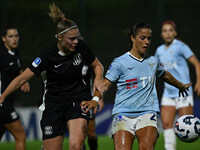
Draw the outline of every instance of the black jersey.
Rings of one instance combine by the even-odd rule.
[[[40,76],[41,73],[45,71],[46,73],[45,97],[45,101],[58,102],[69,102],[76,99],[81,98],[88,97],[88,91],[82,79],[82,69],[84,64],[90,64],[95,60],[95,56],[90,49],[86,46],[82,40],[79,40],[78,44],[76,47],[75,51],[71,53],[68,55],[66,55],[60,51],[59,50],[56,44],[48,48],[43,51],[42,52],[39,57],[36,58],[29,67],[30,68],[32,72],[34,72],[36,76]]]
[[[20,74],[21,65],[19,57],[17,54],[9,50],[5,47],[3,46],[0,50],[0,92],[3,93],[4,91],[13,79]],[[13,94],[8,95],[5,100],[4,103],[9,103],[13,104],[13,103],[15,99],[15,93],[11,93]]]

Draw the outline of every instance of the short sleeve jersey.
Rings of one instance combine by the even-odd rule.
[[[187,45],[180,41],[175,39],[168,48],[163,44],[157,48],[155,55],[163,68],[171,73],[175,78],[184,83],[189,83],[190,81],[189,66],[188,68],[187,59],[190,58],[193,54],[193,53],[189,47]],[[176,88],[166,83],[164,85],[164,91],[163,96],[173,98],[178,97],[178,92],[180,91]],[[192,87],[190,87],[188,93],[190,95],[192,95]]]
[[[13,52],[9,50],[5,47],[3,46],[0,50],[0,92],[1,95],[7,87],[14,78],[20,74],[21,64],[21,62],[17,53]],[[6,97],[4,103],[8,103],[13,104],[13,103],[15,99],[15,93],[13,93]]]
[[[112,113],[113,115],[120,114],[127,116],[131,116],[133,117],[141,115],[149,112],[155,113],[159,112],[159,107],[156,89],[155,83],[157,77],[159,77],[164,73],[164,69],[159,65],[157,59],[152,56],[144,56],[143,60],[139,60],[132,55],[128,52],[123,55],[115,59],[110,66],[106,74],[106,77],[109,81],[117,83],[117,89],[115,98],[115,102]]]
[[[45,93],[44,98],[45,96],[45,101],[58,102],[62,102],[66,103],[71,101],[74,100],[82,98],[82,100],[87,100],[83,98],[85,98],[88,96],[88,92],[85,84],[84,83],[82,79],[82,69],[84,64],[90,64],[95,60],[95,56],[92,52],[85,44],[82,40],[79,40],[78,44],[76,47],[75,51],[70,53],[69,55],[66,55],[60,51],[59,50],[56,44],[44,50],[32,63],[29,67],[33,73],[34,72],[38,77],[44,70],[46,73],[46,78]]]

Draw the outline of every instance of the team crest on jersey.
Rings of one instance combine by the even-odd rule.
[[[77,66],[78,65],[82,62],[82,57],[80,53],[76,53],[73,57],[73,65]]]
[[[38,56],[32,63],[32,64],[35,68],[38,67],[38,66],[41,62],[41,60]]]
[[[149,64],[151,67],[152,70],[153,68],[155,64],[156,63],[150,63]]]
[[[52,126],[46,126],[44,130],[45,130],[44,133],[46,135],[51,135],[53,132]]]

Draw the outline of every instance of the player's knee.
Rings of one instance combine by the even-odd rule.
[[[168,129],[173,127],[173,123],[172,123],[168,121],[163,121],[162,123],[163,129]]]
[[[80,139],[78,140],[70,141],[70,149],[77,150],[81,150],[83,146],[84,142],[84,139]]]
[[[155,144],[152,143],[148,141],[141,141],[139,144],[139,149],[142,150],[153,150],[155,145]]]
[[[14,136],[15,138],[15,140],[20,141],[25,141],[26,137],[26,134],[24,129],[22,129]]]
[[[78,143],[80,144],[72,143],[71,142],[70,149],[77,150],[81,150],[83,148],[83,144]]]

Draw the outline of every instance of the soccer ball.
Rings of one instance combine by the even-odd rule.
[[[189,143],[192,142],[197,141],[195,140],[199,139],[200,135],[200,120],[196,117],[195,117],[192,115],[184,115],[179,118],[178,118],[176,122],[175,121],[174,131],[176,135],[181,141]]]

